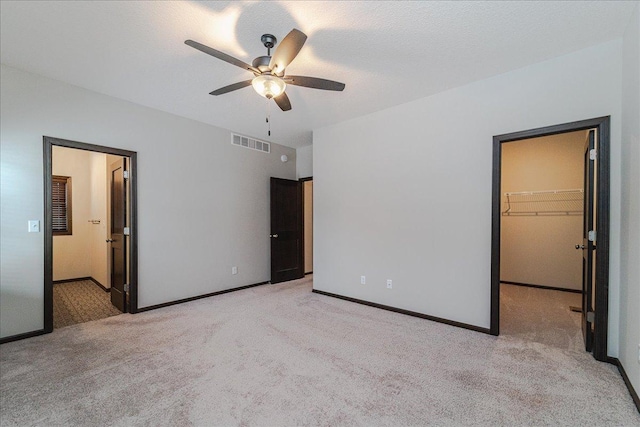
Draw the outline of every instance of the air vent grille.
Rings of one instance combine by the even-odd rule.
[[[267,153],[270,153],[270,143],[241,135],[232,133],[231,144],[235,145]]]

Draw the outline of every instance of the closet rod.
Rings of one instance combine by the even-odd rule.
[[[530,195],[547,194],[551,194],[574,193],[583,193],[583,189],[567,189],[563,190],[553,190],[535,191],[513,192],[509,192],[503,193],[507,196],[518,195]]]

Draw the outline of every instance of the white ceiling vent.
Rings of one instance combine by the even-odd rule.
[[[258,140],[241,135],[232,133],[231,144],[259,151],[267,153],[270,153],[270,143],[263,141]]]

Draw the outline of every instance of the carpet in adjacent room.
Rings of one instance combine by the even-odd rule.
[[[78,280],[78,281],[58,283],[53,285],[53,299],[54,329],[61,328],[67,326],[106,318],[117,315],[122,314],[116,307],[112,305],[110,298],[110,293],[106,292],[90,280]]]

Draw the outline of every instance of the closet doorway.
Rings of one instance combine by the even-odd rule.
[[[583,187],[584,146],[589,131],[572,132],[518,141],[504,145],[502,151],[501,266],[501,334],[538,342],[558,348],[578,350],[584,345],[581,330],[582,252],[574,248],[582,244],[584,192]]]
[[[494,137],[493,213],[492,236],[492,289],[491,334],[498,335],[500,331],[552,345],[592,351],[596,360],[607,360],[609,204],[609,117],[595,119],[504,135]]]

